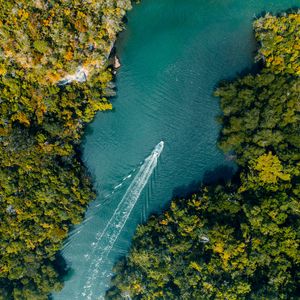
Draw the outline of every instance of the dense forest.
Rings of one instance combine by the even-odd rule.
[[[139,226],[134,237],[130,253],[116,264],[111,288],[107,293],[107,299],[204,299],[236,300],[247,299],[300,299],[299,215],[300,130],[300,54],[300,13],[291,13],[278,16],[266,15],[254,21],[254,31],[259,47],[256,59],[262,65],[260,73],[247,75],[232,82],[223,82],[214,94],[221,99],[222,114],[219,119],[222,124],[219,142],[220,149],[236,159],[240,169],[230,182],[204,186],[196,193],[185,199],[174,199],[171,203],[170,208],[160,215],[153,215],[146,224]]]
[[[107,99],[114,94],[110,64],[110,54],[117,34],[122,28],[122,20],[127,10],[131,8],[130,0],[115,1],[111,0],[82,1],[78,0],[34,0],[6,1],[0,0],[0,195],[0,299],[27,299],[32,300],[47,299],[50,292],[61,289],[62,285],[56,266],[55,258],[71,226],[81,221],[88,202],[95,196],[89,179],[79,157],[79,144],[85,124],[91,121],[97,111],[113,108]]]

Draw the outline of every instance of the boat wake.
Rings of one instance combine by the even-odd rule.
[[[103,231],[96,236],[96,240],[93,244],[92,248],[92,253],[93,258],[91,261],[87,274],[87,278],[83,288],[82,295],[83,298],[89,300],[96,299],[100,290],[97,291],[96,287],[100,284],[101,278],[99,278],[99,273],[101,269],[101,266],[112,249],[126,222],[142,191],[147,183],[157,164],[160,155],[164,147],[164,142],[162,141],[157,144],[151,154],[147,157],[137,173],[117,207],[108,223],[106,225]],[[96,251],[96,255],[93,255]]]

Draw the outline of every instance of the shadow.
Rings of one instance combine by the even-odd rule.
[[[60,252],[58,252],[55,257],[55,259],[53,263],[53,265],[55,269],[58,273],[59,275],[59,279],[62,280],[68,275],[70,274],[71,269],[69,265],[67,263],[63,256]]]
[[[265,65],[263,61],[262,60],[258,60],[260,61],[255,62],[249,67],[245,68],[239,72],[236,72],[234,75],[224,78],[215,84],[213,88],[213,91],[215,91],[219,88],[221,88],[228,85],[229,83],[233,83],[234,82],[238,79],[244,78],[245,76],[250,75],[255,76],[260,73],[264,66]],[[254,62],[255,55],[257,52],[256,50],[253,54],[253,60]],[[219,97],[214,97],[217,99],[219,99]],[[257,50],[258,46],[256,46],[256,48]]]
[[[187,198],[193,194],[200,192],[202,186],[220,185],[224,185],[232,180],[237,172],[237,170],[233,167],[225,165],[221,165],[210,171],[206,171],[203,176],[202,180],[194,181],[187,185],[182,185],[174,188],[172,194],[172,198]]]
[[[52,265],[57,273],[59,282],[64,283],[66,279],[70,278],[74,273],[74,270],[68,265],[66,261],[62,255],[60,251],[55,255],[55,259],[52,263]],[[54,298],[52,294],[48,295],[48,300],[53,300]]]
[[[215,168],[215,169],[210,171],[206,171],[203,176],[203,180],[202,181],[204,185],[223,185],[230,181],[232,181],[231,180],[236,172],[236,170],[232,167],[224,165],[222,165]]]
[[[197,181],[195,180],[190,183],[191,184],[178,186],[174,188],[172,194],[172,198],[184,198],[189,196],[193,193],[195,193],[199,192],[202,185],[202,181]]]
[[[84,139],[86,135],[87,136],[93,135],[94,131],[94,128],[91,126],[86,126],[84,129]]]
[[[278,17],[286,15],[286,14],[297,13],[297,12],[300,8],[300,6],[293,6],[288,9],[283,9],[283,10],[276,13],[270,13],[274,16],[277,16]],[[265,11],[265,10],[261,12],[262,13],[257,14],[255,19],[257,19],[263,17],[268,13],[269,13],[269,11]]]

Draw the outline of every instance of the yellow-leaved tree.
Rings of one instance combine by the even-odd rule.
[[[239,192],[243,192],[249,189],[261,187],[271,190],[276,191],[280,187],[285,186],[284,181],[288,185],[291,178],[291,175],[285,169],[277,155],[272,154],[270,150],[269,152],[261,155],[256,159],[249,162],[249,172],[241,174],[241,178],[243,183],[241,187],[239,188]]]
[[[290,175],[286,173],[283,172],[283,167],[278,157],[277,156],[272,154],[272,152],[267,153],[269,154],[264,154],[258,157],[255,162],[254,168],[258,173],[258,180],[262,182],[262,183],[271,184],[275,184],[277,183],[279,179],[286,181],[290,181]]]

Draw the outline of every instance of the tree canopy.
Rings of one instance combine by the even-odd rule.
[[[50,292],[61,289],[62,283],[56,268],[55,257],[68,233],[70,226],[81,222],[87,203],[95,197],[90,180],[81,162],[79,152],[79,144],[85,124],[91,121],[97,111],[108,110],[113,107],[107,98],[114,95],[109,56],[117,34],[123,28],[122,19],[132,3],[128,0],[115,1],[109,0],[86,1],[70,0],[49,1],[41,0],[1,1],[0,6],[0,193],[0,299],[47,299]]]

